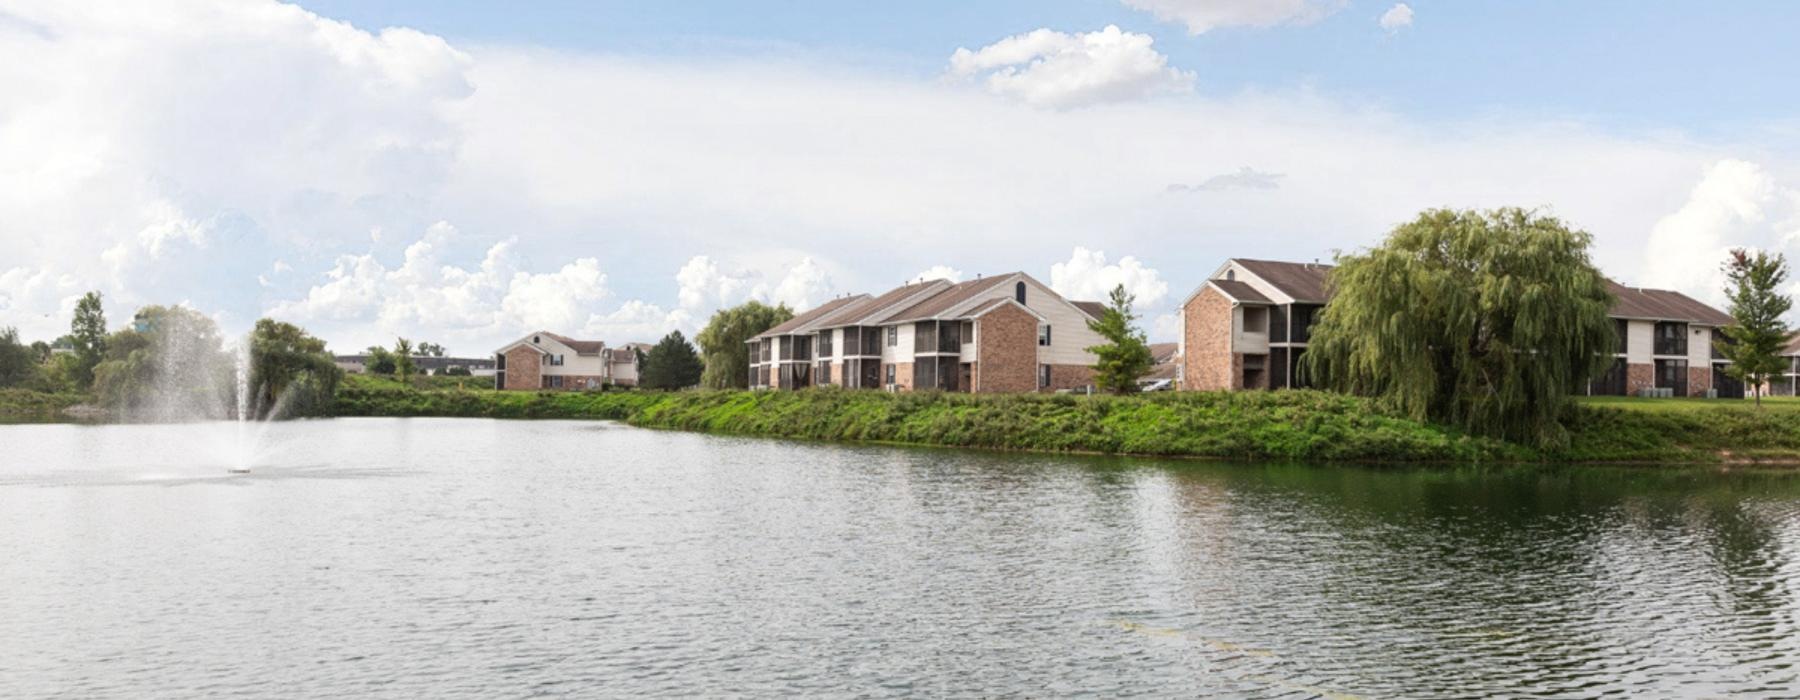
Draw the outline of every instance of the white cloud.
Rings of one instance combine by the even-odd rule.
[[[1146,334],[1151,342],[1176,342],[1180,336],[1181,320],[1177,312],[1169,312],[1155,315]]]
[[[1774,180],[1760,165],[1740,160],[1721,160],[1708,168],[1681,208],[1659,220],[1652,229],[1644,254],[1642,285],[1680,290],[1703,300],[1721,301],[1724,275],[1720,268],[1729,249],[1736,247],[1771,247],[1783,245],[1783,237],[1764,227],[1772,206],[1784,204]]]
[[[692,309],[708,305],[725,306],[742,301],[752,284],[752,274],[741,273],[729,274],[722,271],[717,263],[707,255],[698,255],[690,259],[676,274],[678,286],[678,300],[681,308]]]
[[[1242,167],[1237,172],[1212,176],[1197,185],[1171,184],[1166,189],[1171,193],[1194,192],[1217,192],[1237,189],[1272,190],[1279,188],[1283,174],[1258,171],[1249,167]]]
[[[988,91],[1036,106],[1063,109],[1109,102],[1126,101],[1163,93],[1182,92],[1192,89],[1193,73],[1167,67],[1167,57],[1154,50],[1152,36],[1124,31],[1109,25],[1101,31],[1071,34],[1044,29],[1009,37],[975,51],[959,47],[950,59],[950,74],[966,79],[983,76]]]
[[[1076,246],[1068,261],[1053,264],[1050,273],[1050,287],[1059,294],[1071,300],[1105,300],[1115,286],[1124,285],[1127,292],[1136,296],[1138,308],[1153,307],[1168,294],[1168,286],[1156,270],[1146,267],[1134,256],[1125,256],[1115,264],[1108,264],[1105,252]]]
[[[911,280],[924,281],[942,279],[954,282],[961,282],[964,275],[963,271],[941,264],[930,267],[914,276]]]
[[[1411,26],[1413,22],[1414,12],[1406,3],[1402,2],[1394,5],[1382,14],[1379,19],[1379,25],[1390,33]]]
[[[1196,35],[1218,28],[1235,26],[1268,27],[1284,24],[1303,24],[1322,18],[1335,12],[1343,6],[1343,0],[1122,0],[1124,4],[1135,9],[1149,12],[1161,20],[1185,24],[1190,34]]]

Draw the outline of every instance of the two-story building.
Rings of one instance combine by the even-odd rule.
[[[1068,301],[1026,273],[1012,273],[956,283],[938,280],[903,285],[876,296],[865,294],[836,298],[750,339],[750,375],[753,388],[800,388],[819,385],[886,389],[894,391],[935,390],[989,393],[1072,390],[1091,386],[1093,356],[1085,349],[1105,342],[1087,327],[1101,306]]]
[[[1183,301],[1180,315],[1179,366],[1182,388],[1192,390],[1277,389],[1307,385],[1301,361],[1310,340],[1312,327],[1328,300],[1330,265],[1231,258]],[[1718,329],[1732,323],[1730,315],[1675,291],[1628,287],[1608,282],[1616,300],[1611,312],[1619,337],[1613,368],[1586,388],[1595,395],[1633,395],[1663,393],[1678,396],[1743,397],[1743,386],[1723,372],[1726,363],[1713,348]]]
[[[495,351],[494,376],[495,388],[505,390],[539,390],[546,389],[579,390],[597,389],[609,386],[636,386],[638,378],[638,354],[643,344],[627,344],[618,348],[610,348],[602,341],[578,340],[545,331],[537,331]]]

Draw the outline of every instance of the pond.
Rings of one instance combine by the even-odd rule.
[[[798,443],[643,430],[608,423],[411,419],[346,419],[273,424],[249,473],[235,473],[211,425],[0,425],[0,697],[673,695],[1201,695],[1269,697],[1793,694],[1800,674],[1800,477],[1777,472],[1585,468],[1394,468],[1153,461]]]

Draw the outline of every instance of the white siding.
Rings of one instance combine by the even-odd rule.
[[[1627,337],[1627,362],[1631,364],[1650,364],[1652,360],[1652,352],[1654,344],[1654,321],[1635,320],[1628,320]]]
[[[1087,327],[1088,315],[1034,280],[1027,280],[1028,288],[1026,306],[1044,318],[1052,328],[1052,344],[1048,347],[1038,347],[1039,364],[1068,365],[1092,365],[1096,359],[1085,349],[1105,342],[1103,338]],[[1000,297],[1011,298],[1014,292],[1013,285],[1007,283]]]
[[[1227,279],[1227,272],[1235,272],[1235,279],[1245,283],[1276,303],[1293,303],[1293,299],[1255,274],[1241,267],[1236,262],[1232,262],[1213,279]]]
[[[898,324],[898,336],[896,345],[888,346],[886,341],[888,330],[891,326],[882,326],[880,339],[882,346],[881,360],[885,363],[908,363],[913,361],[914,328],[912,323]]]
[[[1712,338],[1712,328],[1708,326],[1690,325],[1688,333],[1688,360],[1690,368],[1710,367],[1712,362],[1711,342]]]

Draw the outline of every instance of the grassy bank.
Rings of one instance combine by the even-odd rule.
[[[24,422],[61,420],[66,418],[63,411],[84,401],[84,397],[77,394],[39,392],[25,389],[0,389],[0,422]]]
[[[1518,447],[1388,415],[1360,399],[1316,392],[1277,392],[1165,394],[1130,398],[1032,395],[980,396],[929,393],[907,394],[823,389],[803,392],[687,392],[672,394],[641,392],[558,392],[424,391],[356,384],[339,391],[339,416],[458,416],[516,418],[595,418],[621,420],[637,426],[771,437],[1028,450],[1094,452],[1247,459],[1461,461],[1496,461],[1531,457]]]

